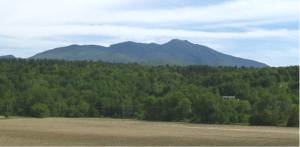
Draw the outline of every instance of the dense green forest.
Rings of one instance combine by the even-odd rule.
[[[99,62],[79,61],[37,60],[9,59],[1,59],[0,64],[0,115],[10,116],[55,117],[104,117],[133,118],[145,120],[164,121],[183,121],[199,123],[247,123],[256,125],[298,126],[299,122],[299,92],[298,66],[271,68],[245,68],[223,67],[193,66],[152,66],[133,64],[116,64]],[[223,96],[236,96],[232,99],[224,99]]]

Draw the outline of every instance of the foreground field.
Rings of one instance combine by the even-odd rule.
[[[16,118],[12,119],[0,119],[0,145],[84,145],[249,145],[254,146],[261,145],[282,146],[291,145],[295,146],[298,145],[298,128],[264,127],[245,126],[225,125],[210,125],[194,124],[178,123],[156,122],[148,122],[131,120],[117,119],[76,118],[47,118],[43,119],[23,118]]]

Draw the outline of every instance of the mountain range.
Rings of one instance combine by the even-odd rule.
[[[163,65],[167,64],[176,65],[200,65],[217,66],[258,67],[267,67],[266,64],[251,60],[232,56],[217,51],[213,49],[206,46],[201,45],[192,43],[186,40],[173,39],[168,42],[163,44],[149,43],[138,43],[130,41],[114,44],[107,47],[102,46],[98,45],[72,45],[64,47],[60,47],[42,52],[30,57],[32,59],[54,59],[69,60],[73,61],[80,60],[102,61],[116,63],[135,63],[157,65]]]

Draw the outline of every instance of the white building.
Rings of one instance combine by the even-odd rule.
[[[222,96],[224,100],[236,99],[235,98],[235,96]]]

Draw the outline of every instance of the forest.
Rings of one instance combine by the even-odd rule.
[[[156,121],[178,121],[198,123],[231,124],[267,125],[278,126],[299,126],[299,66],[281,67],[251,68],[223,67],[213,67],[196,65],[190,66],[180,66],[172,65],[156,66],[133,64],[125,64],[85,61],[40,60],[18,59],[0,59],[0,115],[8,117],[13,116],[36,117],[100,117],[129,118]],[[223,98],[230,95],[231,99]]]

